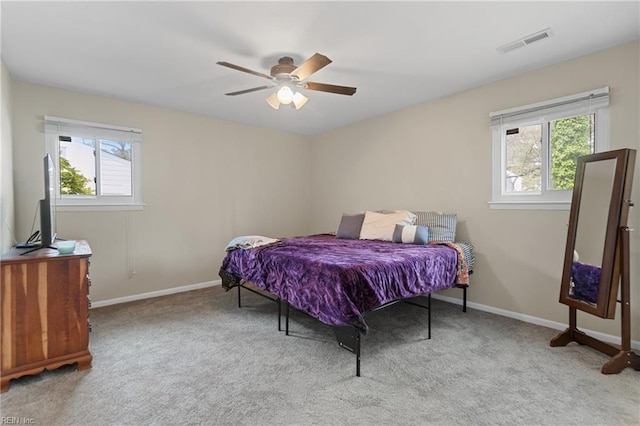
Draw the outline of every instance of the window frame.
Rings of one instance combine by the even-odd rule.
[[[550,148],[549,125],[552,121],[582,115],[595,114],[594,122],[595,130],[594,152],[606,151],[609,147],[609,87],[594,90],[560,98],[491,113],[492,153],[492,198],[489,204],[491,209],[569,210],[571,204],[572,190],[551,190],[546,188],[549,182]],[[506,130],[516,127],[530,126],[542,123],[541,174],[543,191],[533,193],[505,193],[506,176]]]
[[[47,116],[45,116],[46,151],[52,158],[57,168],[55,184],[56,188],[55,207],[59,211],[98,210],[142,210],[144,206],[142,195],[142,130],[140,129]],[[68,196],[62,197],[60,187],[60,149],[59,142],[60,136],[68,136],[94,139],[96,143],[96,157],[100,156],[100,140],[120,141],[130,143],[132,149],[131,174],[132,196],[101,195],[99,190],[100,184],[100,159],[96,159],[96,195],[90,196]]]

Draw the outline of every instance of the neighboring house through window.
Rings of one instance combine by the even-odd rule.
[[[141,150],[142,132],[138,129],[45,116],[45,131],[47,142],[47,151],[53,159],[56,166],[56,205],[63,209],[141,209],[143,205],[142,200]]]
[[[493,180],[491,208],[565,209],[570,207],[575,176],[577,157],[607,150],[609,143],[609,87],[557,99],[491,113],[492,144],[493,150]]]

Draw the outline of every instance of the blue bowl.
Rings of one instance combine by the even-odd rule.
[[[57,248],[59,253],[62,254],[70,254],[74,252],[76,244],[76,241],[72,240],[68,241],[58,241],[57,244]]]

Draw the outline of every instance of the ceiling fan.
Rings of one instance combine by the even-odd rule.
[[[278,64],[272,67],[269,75],[251,70],[231,63],[219,61],[217,64],[270,80],[272,84],[257,87],[234,92],[226,93],[229,97],[276,87],[280,88],[266,98],[266,102],[277,111],[281,104],[292,104],[298,110],[307,102],[308,98],[294,90],[298,88],[352,96],[356,91],[356,87],[351,87],[306,81],[307,78],[332,62],[327,56],[316,53],[299,66],[294,65],[292,58],[286,56],[279,59]]]

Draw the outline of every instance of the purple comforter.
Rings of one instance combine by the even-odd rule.
[[[229,251],[223,261],[222,268],[288,302],[296,308],[329,325],[352,325],[365,334],[368,328],[362,315],[390,301],[421,295],[455,286],[458,256],[456,250],[445,245],[429,245],[425,246],[378,241],[339,239],[329,233],[305,237],[285,238],[277,243],[247,250],[239,249]]]

